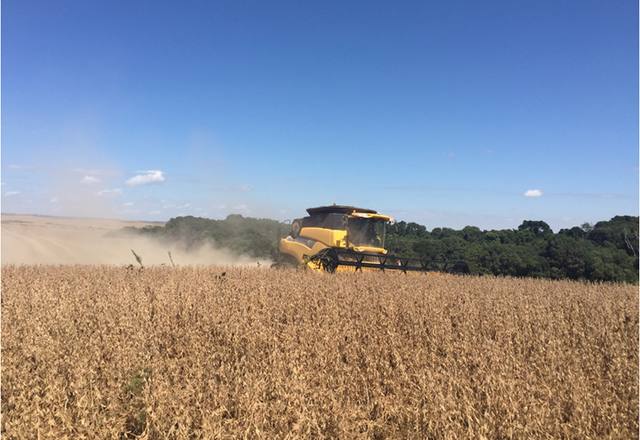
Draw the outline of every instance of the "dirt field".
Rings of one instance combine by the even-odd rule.
[[[248,268],[225,269],[199,268],[153,268],[142,271],[113,267],[2,267],[2,438],[171,438],[410,438],[423,439],[638,438],[638,296],[636,286],[529,280],[374,273],[330,275]]]
[[[217,264],[256,265],[256,259],[235,256],[223,249],[216,249],[209,244],[203,244],[200,248],[185,252],[181,248],[161,243],[145,237],[113,234],[127,226],[142,227],[150,223],[103,219],[72,218],[2,214],[2,264],[115,264],[120,265],[137,264],[130,249],[134,249],[142,258],[145,265],[170,264],[167,252],[171,250],[174,261],[178,264]]]

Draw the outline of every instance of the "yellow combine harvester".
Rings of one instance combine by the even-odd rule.
[[[308,216],[292,221],[290,235],[279,241],[279,258],[274,267],[305,267],[314,270],[331,272],[340,271],[356,271],[367,269],[414,271],[426,271],[427,266],[419,260],[389,255],[384,246],[386,226],[393,219],[373,210],[339,205],[334,205],[307,209]]]

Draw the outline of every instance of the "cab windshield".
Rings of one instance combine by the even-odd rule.
[[[386,229],[386,221],[379,219],[356,218],[349,217],[347,226],[348,238],[350,243],[356,246],[367,246],[384,248],[385,235]]]

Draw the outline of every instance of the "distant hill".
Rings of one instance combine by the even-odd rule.
[[[616,216],[610,220],[561,230],[555,234],[544,221],[525,220],[517,229],[494,230],[488,231],[471,226],[458,230],[447,228],[435,228],[430,231],[423,225],[401,221],[389,226],[385,246],[394,254],[416,257],[429,261],[445,261],[444,265],[438,269],[456,273],[519,276],[599,281],[638,282],[639,229],[637,216]],[[172,241],[180,241],[189,247],[208,241],[237,253],[259,258],[270,258],[276,254],[278,238],[288,234],[289,225],[270,219],[247,218],[240,215],[229,215],[225,220],[215,220],[190,216],[173,218],[163,226],[149,226],[142,228],[126,228],[131,231]]]

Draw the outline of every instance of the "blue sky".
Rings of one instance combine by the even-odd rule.
[[[2,10],[2,212],[78,215],[164,220],[181,213],[220,218],[230,213],[284,219],[302,216],[306,207],[334,202],[361,205],[433,227],[475,225],[485,228],[515,227],[524,219],[543,219],[555,229],[638,212],[638,7],[635,1],[366,2],[126,1],[7,1]]]

